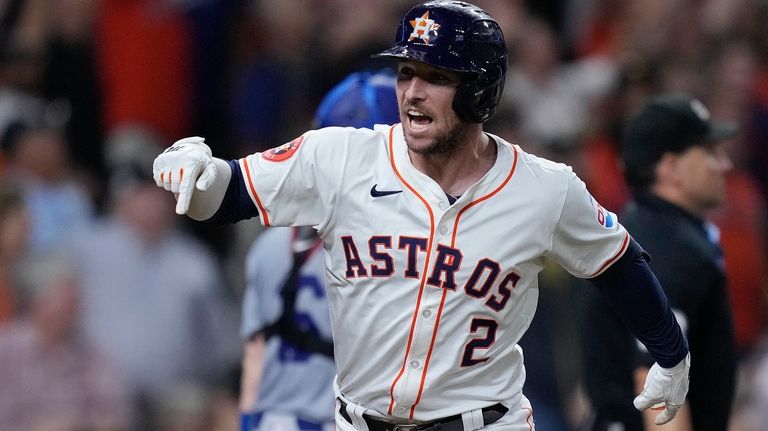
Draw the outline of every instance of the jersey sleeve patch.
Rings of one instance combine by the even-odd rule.
[[[305,135],[302,135],[287,143],[275,148],[263,152],[262,157],[266,160],[274,162],[281,162],[286,160],[293,156],[303,141]]]
[[[591,202],[596,212],[596,219],[599,225],[606,229],[612,229],[616,227],[617,221],[617,216],[603,207],[590,195]]]

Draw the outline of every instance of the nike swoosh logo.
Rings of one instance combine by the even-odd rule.
[[[401,190],[376,190],[377,184],[374,184],[370,191],[371,196],[375,198],[376,197],[381,197],[395,194],[400,193],[403,191]]]

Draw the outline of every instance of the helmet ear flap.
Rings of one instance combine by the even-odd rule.
[[[453,109],[461,120],[472,123],[481,123],[478,113],[473,107],[472,99],[475,99],[476,87],[471,81],[467,81],[459,85],[451,105]]]
[[[467,79],[458,87],[452,103],[453,109],[462,120],[473,123],[482,123],[488,120],[497,110],[501,97],[504,85],[504,80],[505,74],[501,67],[497,66],[493,69],[481,74],[473,79]]]

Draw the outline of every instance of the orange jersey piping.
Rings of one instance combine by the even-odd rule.
[[[514,154],[514,158],[512,166],[509,173],[503,182],[495,189],[491,192],[471,202],[462,208],[457,215],[454,225],[451,242],[451,247],[455,247],[455,243],[459,220],[465,211],[479,203],[492,197],[505,187],[514,174],[518,158],[518,152],[513,145]],[[434,329],[422,375],[419,391],[415,403],[411,406],[410,419],[414,414],[416,406],[420,401],[424,387],[428,368],[435,342],[445,301],[448,291],[444,289],[437,315]]]
[[[401,367],[390,388],[390,403],[388,409],[388,414],[392,414],[395,400],[394,397],[395,386],[404,373],[411,347],[419,309],[426,281],[434,235],[434,215],[431,208],[424,198],[409,184],[403,178],[396,166],[394,159],[393,136],[394,126],[391,126],[389,134],[390,163],[397,177],[424,205],[429,213],[430,221],[430,234],[427,247],[427,254],[421,278],[416,305],[413,313],[406,350]]]
[[[629,233],[627,232],[625,236],[621,247],[617,253],[606,261],[599,269],[588,277],[587,278],[595,277],[599,275],[603,272],[611,265],[620,258],[622,257],[627,248],[629,241]]]
[[[256,191],[248,165],[247,158],[241,159],[241,164],[246,174],[247,182],[250,191],[257,206],[265,226],[270,226],[270,223],[268,215],[261,202]]]

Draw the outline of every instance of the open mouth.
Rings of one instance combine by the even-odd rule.
[[[415,130],[422,130],[427,128],[433,121],[432,117],[429,116],[415,109],[407,109],[406,113],[408,117],[411,128]]]

